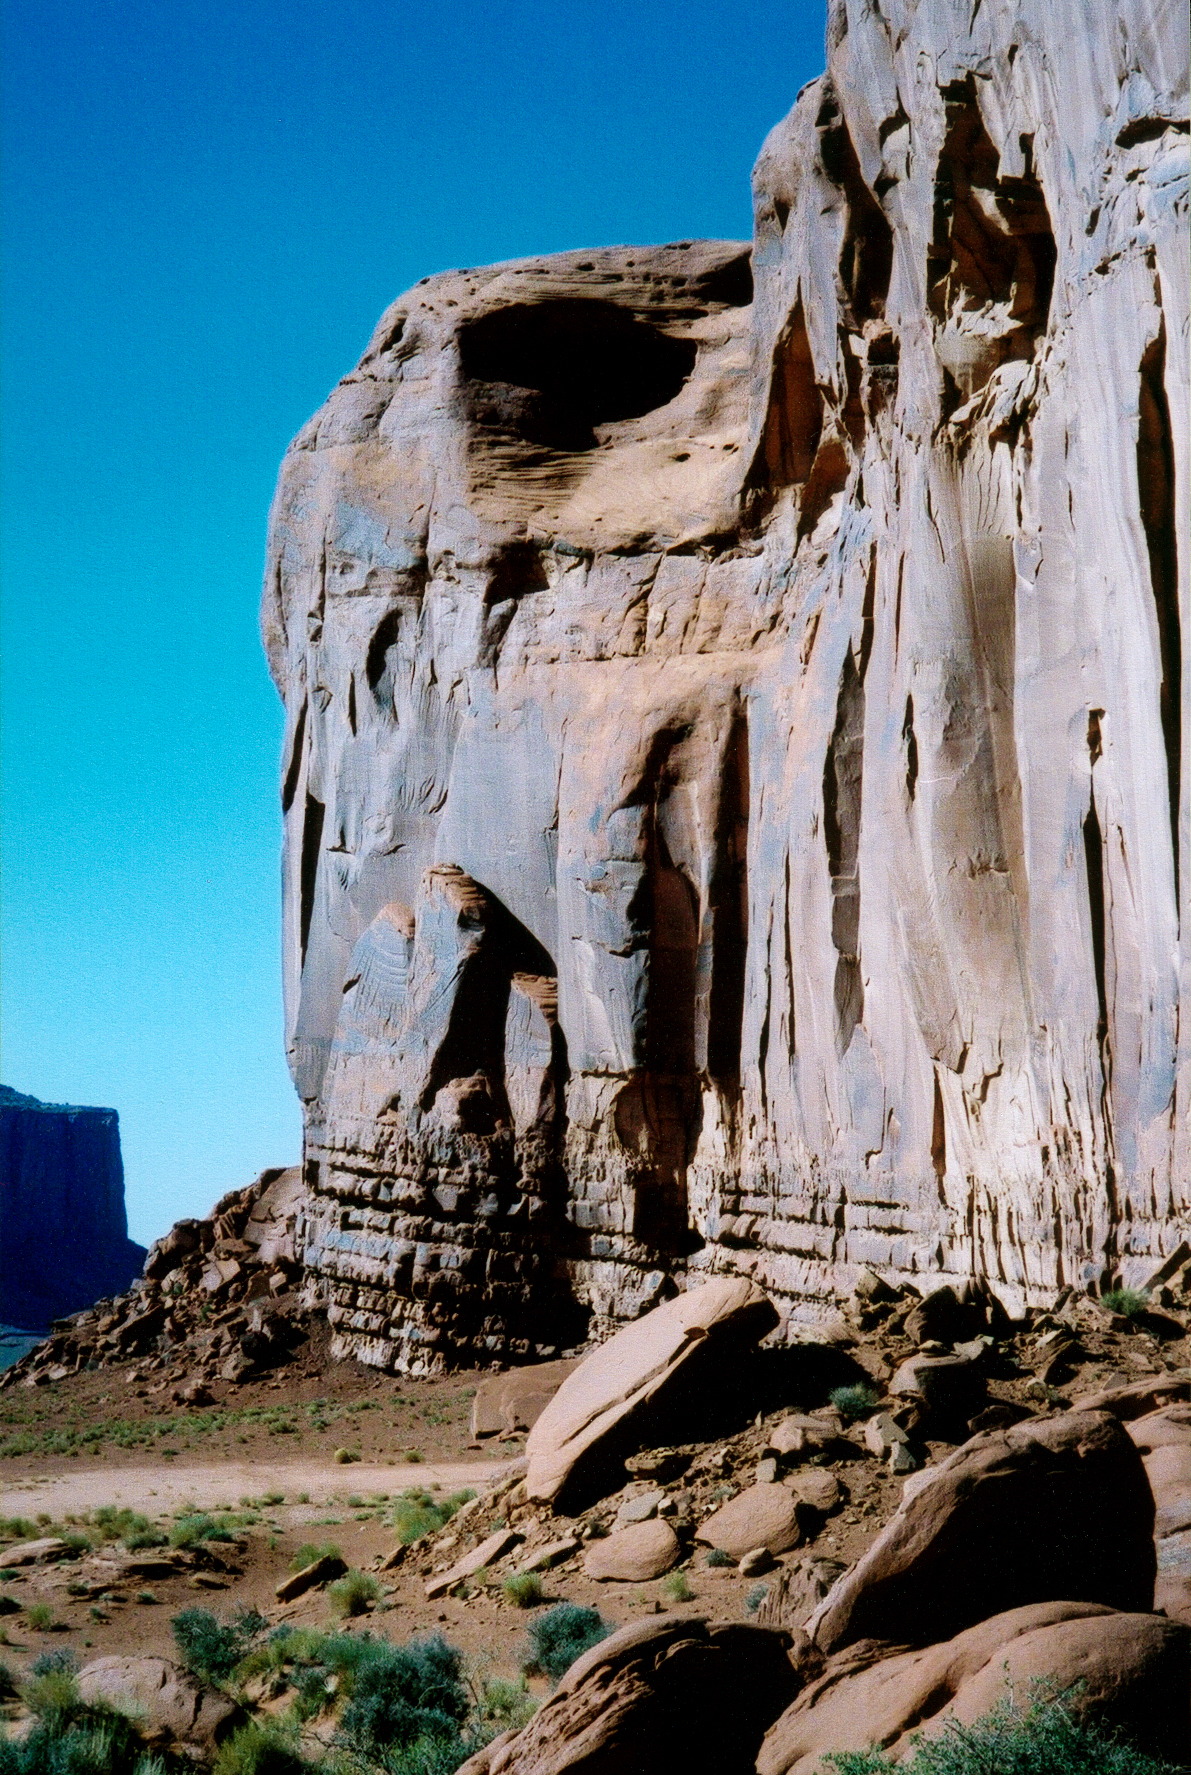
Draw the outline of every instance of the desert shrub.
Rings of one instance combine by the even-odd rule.
[[[437,1501],[427,1490],[414,1488],[406,1491],[397,1499],[391,1519],[399,1540],[408,1545],[422,1536],[439,1532],[462,1506],[476,1496],[473,1490],[463,1490]]]
[[[38,1538],[43,1532],[37,1523],[17,1516],[12,1517],[0,1517],[0,1541],[20,1541]]]
[[[101,1541],[121,1541],[131,1551],[164,1545],[167,1538],[166,1534],[146,1517],[128,1508],[118,1509],[114,1506],[104,1506],[93,1512],[92,1523]]]
[[[536,1606],[543,1600],[543,1586],[541,1576],[534,1572],[523,1572],[511,1576],[505,1579],[500,1589],[505,1600],[517,1608],[526,1609]]]
[[[212,1775],[307,1775],[316,1767],[303,1758],[285,1729],[273,1721],[263,1722],[254,1719],[249,1721],[223,1743],[216,1753]]]
[[[578,1657],[605,1638],[612,1630],[611,1624],[605,1621],[596,1609],[564,1602],[548,1610],[531,1624],[529,1631],[529,1653],[523,1665],[527,1673],[541,1672],[557,1683]]]
[[[727,1552],[719,1548],[712,1548],[706,1555],[705,1564],[710,1568],[725,1568],[734,1567],[736,1563]]]
[[[508,1730],[518,1730],[526,1724],[536,1710],[536,1704],[523,1678],[518,1683],[492,1677],[483,1683],[478,1713],[482,1734],[489,1737]]]
[[[692,1600],[695,1594],[691,1587],[686,1573],[680,1571],[670,1574],[664,1581],[663,1590],[669,1600],[675,1603],[682,1603]]]
[[[169,1534],[169,1543],[173,1548],[183,1549],[195,1547],[205,1541],[229,1542],[235,1537],[226,1520],[202,1512],[180,1517],[175,1523]]]
[[[20,1611],[21,1603],[14,1597],[7,1594],[0,1594],[0,1616],[12,1614]]]
[[[27,1610],[25,1618],[28,1626],[31,1630],[41,1632],[50,1631],[54,1624],[54,1613],[49,1604],[38,1602],[30,1605]]]
[[[78,1672],[79,1664],[76,1652],[71,1647],[62,1647],[39,1654],[30,1667],[30,1677],[39,1678],[55,1673],[64,1672],[72,1676]]]
[[[1101,1298],[1101,1304],[1109,1311],[1131,1319],[1139,1316],[1149,1307],[1149,1297],[1145,1292],[1124,1288],[1119,1288],[1108,1291]]]
[[[870,1416],[880,1403],[880,1396],[868,1384],[860,1383],[833,1389],[829,1396],[830,1402],[848,1422],[855,1421]]]
[[[171,1622],[174,1638],[186,1668],[204,1680],[220,1684],[228,1679],[266,1625],[265,1619],[253,1610],[241,1611],[230,1624],[222,1625],[209,1610],[195,1608],[182,1611]]]
[[[769,1586],[762,1582],[751,1587],[745,1598],[745,1608],[751,1614],[757,1612],[768,1593]]]
[[[829,1754],[824,1760],[824,1775],[895,1775],[1180,1775],[1175,1766],[1152,1758],[1125,1744],[1118,1735],[1075,1720],[1063,1702],[1035,1686],[1028,1709],[1021,1711],[1011,1696],[969,1727],[951,1719],[940,1736],[931,1740],[915,1738],[912,1756],[896,1764],[876,1751]]]
[[[360,1754],[382,1760],[392,1770],[394,1753],[418,1750],[430,1770],[441,1753],[458,1756],[454,1764],[442,1761],[442,1768],[456,1768],[468,1752],[461,1732],[469,1711],[469,1697],[462,1678],[462,1656],[439,1636],[414,1640],[401,1649],[382,1641],[371,1641],[372,1652],[355,1670],[352,1694],[341,1716],[341,1731],[348,1744]]]
[[[295,1573],[303,1570],[323,1558],[342,1558],[340,1548],[333,1541],[319,1544],[305,1542],[297,1549],[290,1562],[290,1570]]]
[[[364,1614],[369,1604],[376,1601],[380,1595],[380,1586],[375,1576],[353,1569],[329,1586],[328,1593],[332,1603],[338,1613],[346,1617],[352,1617]]]

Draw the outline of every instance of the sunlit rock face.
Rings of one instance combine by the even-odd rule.
[[[1179,926],[1189,873],[1182,627],[1187,595],[1187,45],[1184,7],[932,4],[833,5],[827,71],[768,138],[755,170],[755,241],[593,251],[429,278],[386,312],[362,361],[290,447],[274,504],[262,624],[285,706],[285,950],[289,1054],[306,1110],[307,1262],[347,1352],[417,1370],[450,1357],[544,1351],[645,1308],[685,1272],[743,1270],[800,1318],[866,1262],[902,1275],[989,1276],[1011,1301],[1114,1270],[1129,1278],[1188,1223],[1188,961]]]

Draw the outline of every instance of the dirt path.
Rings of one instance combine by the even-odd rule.
[[[477,1458],[461,1461],[392,1465],[360,1462],[347,1465],[308,1459],[282,1461],[230,1460],[214,1464],[156,1463],[132,1466],[104,1465],[78,1470],[72,1463],[69,1470],[5,1479],[4,1512],[29,1517],[43,1511],[58,1521],[69,1515],[82,1515],[105,1505],[133,1508],[153,1517],[191,1505],[206,1511],[220,1506],[235,1507],[242,1497],[260,1498],[274,1492],[293,1505],[302,1493],[313,1507],[348,1494],[396,1493],[413,1486],[449,1491],[489,1486],[511,1470],[513,1463],[507,1460]]]

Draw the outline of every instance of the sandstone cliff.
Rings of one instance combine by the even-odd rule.
[[[120,1294],[139,1273],[146,1250],[128,1239],[117,1111],[113,1109],[50,1105],[0,1085],[0,1181],[4,1221],[0,1241],[0,1315],[6,1323],[35,1330],[106,1295]]]
[[[273,510],[262,627],[289,721],[284,765],[286,985],[291,1066],[306,1109],[306,1261],[325,1289],[342,1347],[377,1362],[426,1367],[448,1350],[521,1354],[642,1309],[683,1269],[747,1272],[797,1317],[868,1262],[895,1274],[986,1275],[1009,1300],[1146,1267],[1191,1212],[1188,741],[1182,615],[1187,599],[1187,22],[1183,6],[834,0],[826,71],[767,140],[754,173],[755,241],[592,251],[428,278],[386,312],[364,356],[287,453]]]

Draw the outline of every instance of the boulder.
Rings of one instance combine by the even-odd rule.
[[[322,1556],[281,1581],[275,1588],[276,1598],[282,1602],[292,1601],[313,1588],[318,1588],[342,1576],[348,1568],[340,1556],[327,1554]]]
[[[503,1529],[496,1531],[467,1553],[460,1557],[447,1571],[435,1575],[425,1584],[425,1593],[429,1600],[446,1594],[457,1585],[503,1557],[523,1539],[516,1531]]]
[[[638,1774],[753,1775],[754,1761],[766,1729],[791,1699],[798,1682],[788,1658],[789,1635],[744,1624],[710,1628],[701,1620],[667,1618],[642,1621],[619,1630],[578,1659],[525,1728],[492,1743],[462,1766],[459,1775],[628,1775]]]
[[[845,1497],[845,1492],[838,1478],[828,1470],[821,1468],[808,1468],[797,1473],[785,1481],[785,1487],[793,1493],[794,1497],[810,1511],[825,1516],[839,1509]]]
[[[1155,1504],[1155,1532],[1157,1571],[1154,1604],[1171,1618],[1191,1625],[1191,1405],[1176,1403],[1127,1422],[1128,1433],[1141,1454]]]
[[[531,1429],[562,1383],[577,1365],[573,1359],[535,1364],[482,1378],[473,1399],[471,1418],[472,1438],[479,1439]]]
[[[603,1581],[641,1582],[661,1576],[673,1566],[680,1554],[680,1546],[675,1532],[665,1520],[656,1517],[617,1530],[607,1537],[591,1540],[583,1562],[586,1576]]]
[[[766,1737],[756,1764],[758,1775],[821,1775],[824,1753],[880,1748],[897,1757],[908,1749],[915,1733],[937,1737],[952,1719],[967,1724],[987,1714],[1009,1692],[1028,1705],[1031,1684],[1038,1680],[1069,1692],[1065,1704],[1083,1716],[1118,1729],[1156,1756],[1183,1758],[1191,1725],[1191,1630],[1153,1615],[1118,1613],[1093,1604],[1055,1600],[998,1614],[950,1640],[887,1656],[888,1648],[865,1642],[829,1657],[821,1674],[809,1681]]]
[[[912,1477],[898,1510],[854,1568],[834,1588],[808,1623],[808,1633],[825,1653],[864,1637],[911,1645],[953,1636],[980,1619],[1031,1603],[1057,1600],[1089,1602],[1133,1612],[1151,1608],[1156,1565],[1153,1541],[1154,1508],[1140,1455],[1117,1420],[1106,1413],[1073,1413],[977,1435],[940,1466]]]
[[[1075,1397],[1073,1408],[1083,1411],[1106,1411],[1126,1422],[1149,1414],[1172,1404],[1191,1400],[1191,1380],[1179,1375],[1165,1374]]]
[[[664,1411],[684,1410],[693,1427],[698,1423],[700,1394],[714,1374],[744,1359],[777,1323],[777,1314],[761,1290],[746,1278],[717,1278],[676,1297],[622,1330],[580,1362],[536,1420],[527,1442],[527,1493],[531,1499],[560,1505],[607,1489],[625,1455],[640,1445],[647,1420]]]
[[[147,1738],[152,1741],[210,1751],[244,1720],[243,1712],[227,1695],[202,1685],[196,1678],[168,1661],[157,1657],[107,1656],[91,1662],[80,1671],[77,1681],[80,1698],[87,1704],[102,1703],[135,1719]]]
[[[775,1555],[797,1546],[802,1538],[798,1496],[787,1486],[780,1483],[758,1483],[749,1487],[727,1502],[701,1525],[696,1534],[697,1540],[723,1551],[738,1561],[752,1550],[762,1546]]]
[[[5,1566],[15,1567],[52,1562],[66,1557],[68,1550],[67,1544],[63,1538],[48,1536],[9,1545],[3,1549],[3,1562]]]
[[[770,1446],[780,1455],[800,1455],[808,1452],[833,1451],[843,1440],[843,1422],[838,1411],[824,1414],[790,1414],[780,1422],[769,1439]]]
[[[809,1616],[847,1569],[845,1565],[835,1560],[810,1557],[783,1569],[769,1587],[757,1610],[756,1619],[758,1625],[783,1628],[793,1632],[802,1631]]]
[[[964,1425],[983,1405],[986,1395],[986,1382],[981,1368],[969,1356],[918,1354],[901,1363],[887,1389],[893,1397],[921,1400],[932,1422],[938,1420],[947,1425]]]

